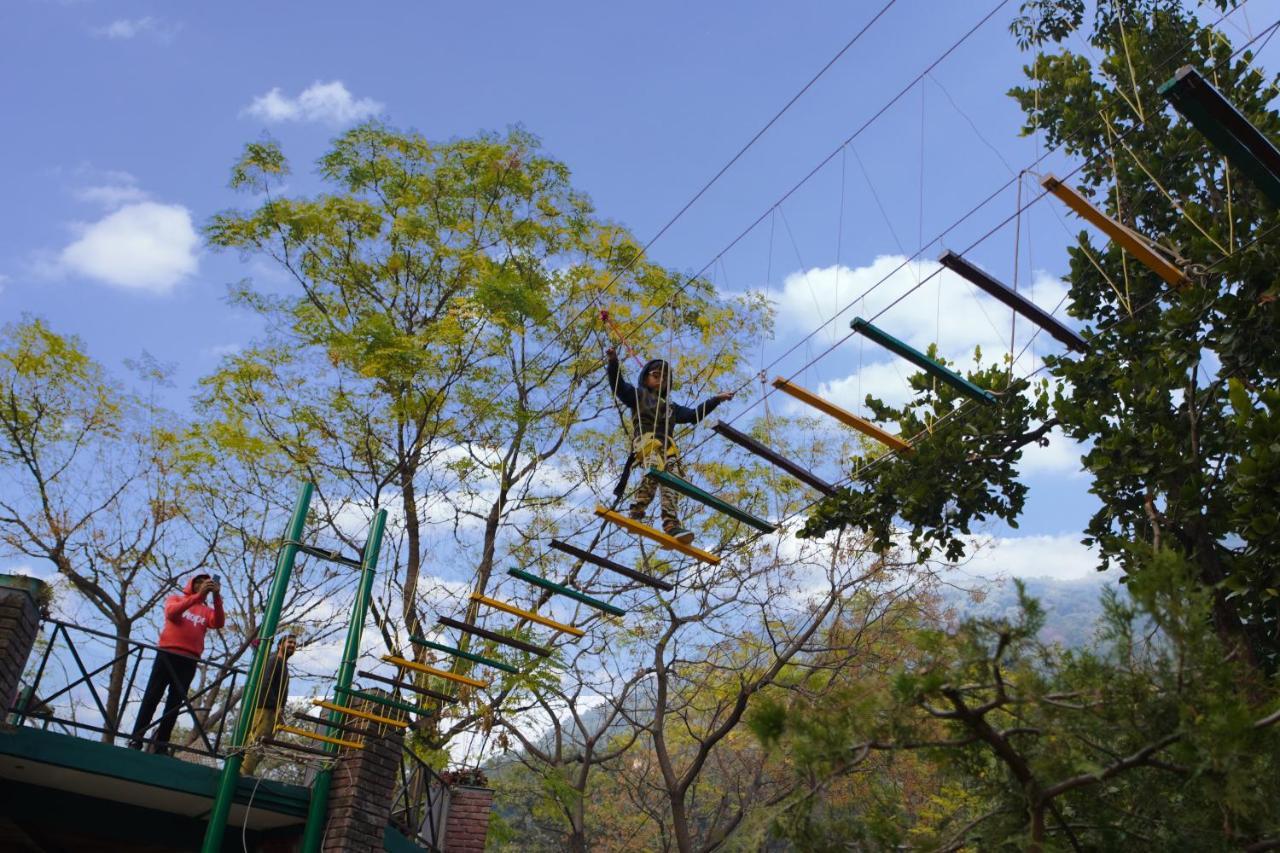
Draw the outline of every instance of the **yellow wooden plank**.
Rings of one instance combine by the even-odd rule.
[[[851,427],[897,451],[914,452],[914,448],[909,443],[866,420],[844,409],[781,377],[777,377],[772,383],[774,387],[816,409],[825,413]]]
[[[281,725],[275,728],[275,732],[285,732],[296,735],[309,738],[344,747],[355,749],[363,749],[363,744],[358,742],[345,740],[324,735],[314,732],[287,725]]]
[[[1042,178],[1041,183],[1044,188],[1059,198],[1078,215],[1102,231],[1170,285],[1179,288],[1187,286],[1190,282],[1183,272],[1174,264],[1154,249],[1150,239],[1106,215],[1075,189],[1069,186],[1050,174]]]
[[[317,706],[346,715],[353,716],[381,724],[394,726],[400,728],[408,728],[409,722],[373,714],[362,710],[344,707],[324,700],[313,699],[312,703]]]
[[[470,599],[502,611],[534,622],[564,633],[577,637],[584,637],[584,631],[575,627],[558,622],[537,614],[477,593],[472,592]]]
[[[472,686],[482,688],[488,688],[490,683],[438,669],[433,667],[398,657],[388,655],[380,658],[384,661],[430,675]]]
[[[653,540],[663,546],[680,552],[712,565],[719,564],[720,558],[703,550],[681,542],[659,530],[629,517],[600,506],[596,506],[595,514],[636,534]]]

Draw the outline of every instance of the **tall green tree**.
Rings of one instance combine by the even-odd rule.
[[[341,134],[317,166],[326,191],[312,198],[282,196],[279,186],[290,167],[274,142],[251,143],[233,170],[232,185],[255,194],[255,209],[216,216],[206,228],[211,245],[271,260],[287,281],[237,287],[232,298],[262,316],[269,335],[205,380],[201,404],[220,442],[262,452],[265,467],[317,482],[320,522],[354,553],[374,508],[388,506],[392,520],[377,612],[387,647],[422,660],[425,652],[407,641],[431,632],[430,608],[458,608],[457,583],[482,594],[495,588],[494,568],[507,553],[527,559],[559,524],[565,498],[585,486],[603,494],[619,457],[614,403],[603,383],[604,332],[597,314],[608,309],[639,350],[680,341],[680,378],[693,388],[737,373],[742,336],[762,323],[758,305],[736,313],[705,280],[682,277],[645,260],[626,230],[600,217],[571,181],[568,167],[543,153],[533,135],[518,130],[441,143],[371,123]],[[468,621],[481,618],[476,602],[463,602]]]
[[[182,577],[208,566],[218,532],[203,528],[191,511],[184,479],[178,422],[143,395],[127,388],[88,355],[79,339],[58,334],[40,319],[28,318],[0,329],[0,553],[35,560],[52,568],[70,590],[61,605],[80,622],[114,634],[105,697],[104,739],[109,740],[119,721],[136,626],[152,624],[162,599],[173,592]]]

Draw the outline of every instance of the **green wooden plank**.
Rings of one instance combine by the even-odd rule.
[[[617,616],[624,616],[626,611],[615,606],[586,595],[578,591],[530,573],[517,569],[509,569],[508,573],[517,578],[555,593],[560,594],[607,613]]]
[[[415,635],[410,637],[410,641],[414,644],[459,657],[477,663],[493,667],[513,674],[517,674],[521,671],[515,666],[480,655],[458,649],[450,646],[437,643]]]
[[[1280,152],[1214,87],[1193,69],[1188,66],[1179,70],[1172,79],[1161,85],[1158,90],[1193,127],[1257,185],[1273,204],[1280,206]]]
[[[432,715],[434,711],[392,699],[349,688],[335,687],[335,692],[344,694],[348,696],[368,701],[377,704],[415,714]]]
[[[981,402],[993,405],[997,402],[996,397],[989,391],[980,387],[926,355],[860,317],[856,317],[850,324],[851,328],[891,351],[910,361],[957,390]]]
[[[656,479],[663,485],[674,489],[690,498],[698,501],[721,513],[747,524],[762,532],[769,533],[776,530],[776,526],[736,507],[676,476],[668,472],[652,467],[647,471],[647,476]]]

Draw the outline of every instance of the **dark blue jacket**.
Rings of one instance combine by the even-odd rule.
[[[670,401],[671,368],[663,359],[650,360],[641,370],[635,387],[622,378],[617,357],[608,360],[607,367],[608,379],[616,397],[629,408],[636,434],[652,433],[659,439],[665,440],[670,438],[673,424],[695,424],[712,412],[723,400],[712,397],[692,409]],[[663,384],[656,393],[644,387],[643,377],[656,367],[663,369]]]

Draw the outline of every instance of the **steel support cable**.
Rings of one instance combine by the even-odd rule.
[[[919,431],[911,440],[913,442],[917,439],[935,430],[940,426],[952,421],[972,405],[972,401],[964,400],[961,404],[925,429]],[[835,485],[840,486],[851,483],[862,477],[875,466],[883,463],[895,455],[897,451],[890,451],[872,460],[857,470],[854,474],[837,481]],[[1280,229],[1279,224],[1258,235],[1244,245],[1232,252],[1228,252],[1214,262],[1208,265],[1205,270],[1212,269],[1235,254],[1246,250],[1273,233]],[[1148,308],[1162,297],[1163,293],[1155,296],[1142,305],[1137,307],[1128,317],[1119,318],[1111,324],[1101,327],[1100,332],[1105,332],[1122,322],[1128,320],[1135,314]],[[820,498],[804,505],[777,521],[778,527],[782,527],[788,522],[811,509],[824,499]],[[746,547],[763,536],[762,532],[748,535],[746,540],[731,546],[721,552],[722,556],[728,556]],[[921,286],[929,278],[925,278],[908,292],[903,294],[875,315],[876,318],[901,301]],[[1280,20],[1273,27],[1265,30],[1247,44],[1236,50],[1229,59],[1233,59],[1248,48],[1249,44],[1266,34],[1274,31],[1274,27],[1280,27]],[[1019,360],[1035,340],[1041,330],[1037,330],[1018,353],[1017,357]],[[1027,379],[1032,378],[1047,369],[1048,365],[1042,365],[1021,378]],[[1010,217],[983,236],[977,242],[984,240],[1008,223]],[[1051,313],[1056,314],[1066,299],[1065,295]],[[561,519],[576,511],[576,507],[561,514]],[[837,343],[817,357],[820,358],[840,344]],[[1084,162],[1070,173],[1073,174],[1084,166]],[[579,529],[579,533],[589,525],[589,524]],[[1021,210],[1014,213],[1014,217],[1020,214]],[[1044,193],[1036,198],[1043,198]],[[706,441],[698,443],[695,448]],[[1218,22],[1227,16],[1223,15]],[[847,340],[849,336],[847,336],[842,340]],[[1028,204],[1034,203],[1034,200]]]
[[[957,49],[1010,0],[1001,0],[983,18],[932,62],[905,87],[894,96],[861,125],[834,150],[815,166],[797,183],[767,209],[695,274],[687,278],[685,282],[677,287],[674,296],[686,290],[690,284],[702,277],[718,260],[766,219],[778,205],[785,201],[811,179],[850,143],[864,132],[922,79]],[[562,328],[567,328],[594,309],[596,300],[608,292],[626,270],[633,266],[662,233],[650,239],[627,265],[607,282],[596,295],[591,296],[586,305],[570,318]],[[665,303],[650,311],[634,323],[629,331],[621,330],[618,340],[625,343],[633,333],[655,318],[665,307]],[[876,17],[861,30],[849,46],[860,37],[892,4],[891,3],[879,11]],[[510,380],[489,399],[490,404],[495,401],[512,385]],[[545,346],[527,359],[531,363],[546,351]],[[794,98],[772,121],[776,120],[793,102]],[[674,219],[665,226],[663,232],[674,223]],[[710,186],[710,182],[698,194],[702,194]],[[556,335],[557,340],[563,336]],[[735,158],[742,156],[740,152]]]
[[[820,163],[809,172],[741,233],[732,240],[698,273],[691,277],[681,289],[686,287],[712,266],[775,210],[838,154],[890,106],[898,100],[939,63],[1005,4],[1000,3],[974,27],[969,30],[962,39],[950,48],[923,72],[905,89],[896,96],[874,116],[865,123]],[[854,305],[863,299],[922,253],[923,249],[937,242],[949,232],[969,218],[1005,190],[1017,177],[1003,185],[931,241],[923,246],[918,252],[871,286],[860,296],[852,301],[834,316],[821,324],[799,342],[790,348],[769,365],[771,367],[779,361],[789,355]],[[1043,192],[990,230],[963,251],[968,251],[991,236],[1006,225],[1027,208],[1048,194]],[[899,303],[940,271],[934,271],[874,315],[872,319],[875,319]],[[1069,141],[1072,137],[1061,142],[1038,157],[1024,172],[1029,171],[1059,149]],[[807,364],[801,370],[806,369],[852,336],[852,332],[841,339]],[[1255,41],[1274,29],[1269,28],[1235,51],[1228,60],[1233,59],[1245,50]],[[1244,4],[1233,8],[1217,19],[1211,26],[1216,26],[1244,5]],[[755,400],[728,422],[736,420],[762,400]],[[660,305],[639,322],[636,327],[641,326],[662,309]],[[1164,59],[1159,67],[1163,67],[1179,55],[1180,51]],[[1087,159],[1069,173],[1067,177],[1074,175],[1090,161]],[[577,510],[576,507],[561,515],[561,519]],[[706,442],[706,439],[696,444],[690,449],[696,449]],[[1134,131],[1140,125],[1136,125],[1126,131],[1124,135]],[[588,524],[578,530],[578,534],[592,525]],[[747,382],[739,386],[737,390],[744,388],[751,383]],[[627,337],[630,333],[624,333],[623,338]],[[765,396],[773,392],[769,391]]]
[[[920,250],[882,278],[868,287],[866,291],[843,308],[834,316],[820,325],[768,365],[766,371],[793,352],[841,315],[863,299],[923,253],[923,249],[937,242],[948,233],[983,207],[1005,190],[1017,177],[1003,185],[927,244]],[[1029,207],[1037,202],[1048,193],[1042,191],[1041,193],[1007,217],[968,246],[962,253],[970,251],[1019,216]],[[870,318],[874,320],[905,299],[938,274],[941,270],[933,271]],[[855,333],[849,333],[808,362],[798,370],[791,373],[791,379],[811,366],[851,337]],[[771,389],[764,393],[762,397],[752,402],[726,422],[733,423],[775,391]],[[748,232],[744,231],[710,261],[704,269],[709,268]],[[1024,172],[1029,171],[1070,140],[1065,140],[1057,146],[1047,151],[1035,160]],[[763,216],[767,216],[801,185],[797,184],[782,197]],[[1091,159],[1087,159],[1066,174],[1067,179],[1080,171]],[[688,452],[692,452],[707,442],[710,438],[705,438],[691,446]],[[1236,50],[1229,59],[1233,59],[1249,47],[1250,42]],[[1160,67],[1168,65],[1178,54],[1173,54],[1164,60]],[[1214,26],[1237,9],[1242,7],[1237,6],[1216,21]],[[746,381],[735,389],[735,393],[747,387],[751,381]],[[843,143],[841,148],[832,153],[822,165],[831,160],[843,147]],[[818,169],[813,169],[801,182],[807,181]],[[1136,125],[1126,130],[1125,135],[1137,129],[1141,125]],[[575,511],[575,507],[561,515],[561,519]],[[761,221],[763,217],[748,227],[748,231]],[[591,525],[589,524],[579,529],[579,533]],[[1255,39],[1262,36],[1262,32]]]
[[[865,121],[838,146],[703,267],[676,289],[676,294],[684,291],[766,218],[782,203],[804,185],[849,144],[869,128],[895,104],[993,17],[1010,0],[1000,0],[994,7],[869,118]],[[796,100],[806,90],[884,14],[894,3],[890,2],[850,40],[837,57],[831,61],[794,97],[775,116],[733,159],[738,159]],[[571,325],[594,307],[595,300],[607,292],[626,270],[662,235],[655,235],[626,267],[612,278],[565,326]],[[637,330],[649,322],[663,310],[665,303],[651,311],[635,323],[630,331],[622,331],[618,338],[622,344]],[[695,195],[695,199],[703,193],[732,165],[732,161]],[[509,380],[489,401],[494,402],[512,384]],[[692,201],[664,227],[663,232],[691,205]],[[546,350],[545,346],[527,360],[532,363]]]

